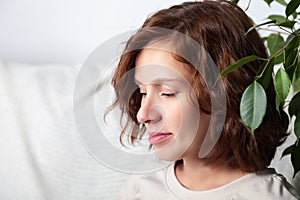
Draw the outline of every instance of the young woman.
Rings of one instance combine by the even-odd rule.
[[[214,71],[221,71],[238,60],[246,56],[255,55],[265,58],[267,54],[263,43],[256,31],[246,33],[253,24],[243,11],[236,5],[227,1],[205,1],[201,2],[189,2],[159,11],[147,19],[141,28],[130,38],[122,55],[112,81],[116,94],[115,106],[119,107],[127,121],[121,135],[121,140],[127,137],[132,144],[136,143],[144,134],[148,134],[150,144],[155,150],[160,159],[173,162],[168,167],[148,174],[135,176],[124,186],[118,198],[131,200],[138,199],[144,200],[151,199],[208,199],[213,200],[226,199],[297,199],[295,191],[282,176],[277,174],[274,170],[267,168],[273,158],[276,148],[283,143],[287,135],[284,125],[275,107],[275,94],[272,82],[266,91],[268,98],[267,113],[262,124],[255,132],[255,137],[251,137],[251,131],[242,121],[239,114],[239,105],[242,94],[246,87],[253,81],[258,69],[262,62],[258,60],[245,65],[219,80]]]

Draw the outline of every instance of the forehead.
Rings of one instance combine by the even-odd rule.
[[[139,54],[136,59],[135,64],[135,79],[138,80],[142,79],[143,80],[147,80],[152,78],[156,78],[158,79],[162,78],[173,79],[184,79],[189,80],[191,75],[190,71],[188,69],[187,65],[175,59],[171,52],[159,49],[151,48],[144,48]]]

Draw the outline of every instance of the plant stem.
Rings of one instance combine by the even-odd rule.
[[[265,28],[257,28],[257,30],[268,31],[276,33],[284,34],[285,35],[289,35],[289,33],[277,30],[273,29]]]
[[[291,42],[291,41],[295,40],[294,39],[297,35],[298,34],[294,34],[292,38],[281,48],[271,56],[267,59],[267,62],[262,71],[258,76],[256,76],[255,80],[259,80],[257,79],[261,78],[265,71],[268,66],[268,65],[272,59],[279,55],[282,51],[284,51]]]

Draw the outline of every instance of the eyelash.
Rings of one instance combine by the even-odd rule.
[[[161,96],[171,97],[175,96],[175,93],[162,93]]]
[[[171,97],[175,96],[175,93],[161,93],[161,96]],[[148,94],[144,92],[140,92],[140,93],[142,96],[146,96]]]

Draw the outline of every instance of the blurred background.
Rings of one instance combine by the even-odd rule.
[[[145,1],[135,0],[111,1],[95,0],[4,0],[0,0],[0,59],[4,60],[38,64],[45,63],[74,64],[81,64],[94,49],[104,41],[115,35],[138,28],[147,17],[150,14],[160,9],[170,7],[168,6],[182,2],[182,0],[166,0],[162,1],[158,0]],[[274,2],[271,9],[263,0],[252,0],[247,13],[257,23],[262,22],[270,11],[282,12],[278,3]],[[241,7],[246,8],[249,0],[242,0],[238,3]]]

